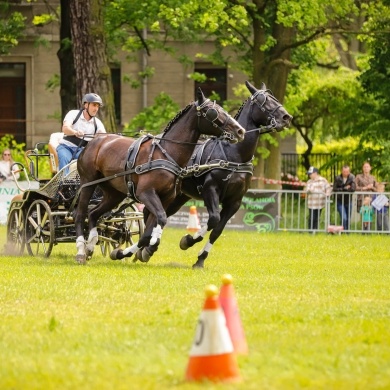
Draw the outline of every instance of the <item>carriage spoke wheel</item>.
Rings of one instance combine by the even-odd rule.
[[[25,243],[24,238],[24,213],[22,209],[13,209],[10,213],[8,218],[7,225],[7,235],[6,252],[12,254],[18,255],[22,255],[24,250]]]
[[[103,240],[102,240],[100,244],[101,252],[104,257],[108,257],[107,256],[110,252],[118,247],[119,246],[114,244],[114,243]]]
[[[126,223],[126,244],[129,246],[134,244],[137,243],[144,232],[144,223],[143,216],[139,217],[141,218],[127,220]],[[125,211],[130,213],[135,212],[140,213],[135,205],[133,205],[127,209]]]
[[[31,205],[26,216],[25,225],[25,242],[28,253],[33,256],[49,257],[51,253],[54,243],[54,230],[53,217],[50,209],[47,203],[41,200],[36,200]]]
[[[125,209],[119,217],[115,218],[111,221],[109,220],[105,222],[106,227],[111,231],[112,235],[108,235],[115,239],[117,238],[115,232],[120,232],[120,236],[119,241],[115,242],[101,239],[100,246],[102,254],[105,258],[113,250],[123,245],[126,247],[138,242],[140,237],[143,233],[144,229],[143,216],[134,204],[131,204]],[[139,216],[139,218],[135,218],[136,212]]]

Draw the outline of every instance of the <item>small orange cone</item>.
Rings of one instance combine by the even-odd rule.
[[[240,317],[239,312],[237,301],[235,297],[234,288],[232,282],[232,277],[229,273],[222,276],[222,286],[220,291],[219,298],[220,303],[225,315],[227,327],[234,347],[234,351],[238,354],[244,355],[248,354],[248,348],[245,336]]]
[[[219,381],[239,381],[240,377],[236,357],[226,324],[226,320],[219,303],[217,286],[212,285],[208,285],[205,290],[206,298],[202,312],[199,318],[194,341],[190,353],[190,357],[186,372],[186,380],[191,381],[200,381],[204,380]]]
[[[196,206],[190,206],[189,217],[187,227],[187,231],[192,232],[198,232],[201,228],[197,212]]]

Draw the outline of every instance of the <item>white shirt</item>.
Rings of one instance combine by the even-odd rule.
[[[78,114],[80,110],[70,110],[66,115],[63,122],[64,126],[65,124],[76,130],[81,130],[85,135],[89,135],[93,136],[95,133],[95,122],[93,117],[89,120],[85,119],[84,113],[82,113],[76,123],[72,124]],[[95,117],[97,129],[96,133],[107,133],[103,124],[99,119]],[[69,141],[63,139],[58,143],[67,145],[75,148],[75,145]],[[89,142],[92,138],[92,137],[85,137],[84,139]]]
[[[2,160],[0,160],[0,173],[8,179],[5,180],[13,180],[13,177],[11,173],[11,162]],[[15,165],[12,170],[14,171],[19,169],[18,168],[16,165]],[[20,175],[21,174],[17,173],[15,175],[16,179],[18,179]]]

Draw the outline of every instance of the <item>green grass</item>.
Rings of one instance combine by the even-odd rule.
[[[0,257],[0,389],[172,389],[386,389],[390,388],[390,237],[377,235],[346,235],[338,236],[279,233],[263,235],[249,232],[226,231],[214,247],[203,270],[191,270],[201,246],[182,252],[177,246],[183,231],[168,228],[164,230],[161,247],[148,264],[112,261],[97,254],[86,267],[74,263],[75,245],[62,244],[55,247],[49,260],[28,257]],[[249,349],[249,356],[238,356],[238,362],[242,380],[241,384],[193,384],[185,382],[184,377],[197,322],[204,302],[204,288],[209,284],[221,285],[221,275],[231,273]],[[1,248],[4,242],[5,228],[0,227]]]

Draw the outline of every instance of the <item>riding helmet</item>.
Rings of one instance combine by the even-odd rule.
[[[94,93],[88,93],[84,95],[82,102],[83,104],[86,103],[97,103],[101,106],[103,106],[103,104],[102,100],[100,96]]]

